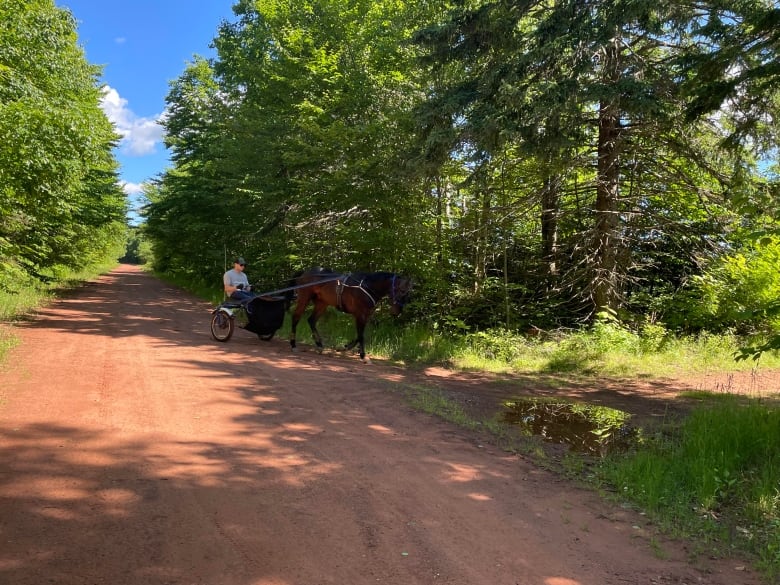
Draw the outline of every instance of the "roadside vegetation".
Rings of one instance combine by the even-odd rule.
[[[27,312],[46,302],[57,288],[65,287],[102,271],[108,262],[115,263],[125,245],[127,201],[119,181],[118,163],[113,151],[120,137],[101,107],[104,90],[100,81],[101,67],[88,62],[77,35],[77,22],[69,12],[58,7],[50,0],[0,0],[0,195],[0,322]],[[15,341],[0,323],[0,355]]]
[[[644,439],[632,452],[607,458],[598,465],[597,473],[616,499],[634,504],[670,534],[693,539],[698,546],[697,554],[720,554],[737,550],[747,552],[770,581],[776,583],[780,573],[780,407],[776,399],[747,398],[728,394],[701,396],[704,403],[681,422],[662,426]]]

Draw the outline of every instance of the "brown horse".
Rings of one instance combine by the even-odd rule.
[[[297,291],[297,304],[292,316],[290,340],[291,349],[296,350],[296,330],[298,322],[309,304],[314,302],[314,308],[308,320],[318,351],[322,351],[323,346],[321,337],[316,327],[316,323],[329,306],[352,315],[355,321],[357,334],[356,339],[345,346],[345,350],[353,349],[357,344],[361,360],[366,361],[364,338],[365,328],[379,301],[385,297],[389,297],[391,314],[397,316],[408,301],[412,286],[411,280],[389,272],[361,273],[340,274],[325,268],[317,267],[301,273],[295,277],[290,284]]]

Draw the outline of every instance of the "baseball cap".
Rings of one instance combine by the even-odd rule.
[[[243,265],[246,265],[246,262],[244,258],[239,256],[239,257],[236,258],[235,263]]]

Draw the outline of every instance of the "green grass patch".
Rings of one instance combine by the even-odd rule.
[[[10,321],[24,316],[49,303],[61,293],[79,286],[85,282],[109,271],[117,264],[115,260],[111,260],[88,267],[77,271],[64,269],[47,271],[41,274],[39,278],[34,278],[22,272],[16,273],[14,283],[0,283],[0,321]]]
[[[462,407],[453,401],[444,393],[432,389],[419,386],[410,386],[406,388],[406,398],[411,406],[426,413],[435,415],[443,419],[453,423],[461,427],[474,430],[481,425],[481,421],[476,421],[471,418]]]
[[[780,408],[774,402],[733,396],[723,397],[696,410],[678,426],[666,429],[646,441],[637,451],[627,455],[609,457],[600,468],[601,477],[616,488],[619,497],[635,504],[668,529],[708,544],[714,552],[736,549],[750,553],[757,559],[757,565],[772,578],[780,577]]]
[[[766,352],[758,362],[735,360],[735,354],[747,341],[733,335],[716,335],[676,336],[657,327],[634,332],[613,323],[577,331],[556,332],[533,338],[502,330],[493,330],[462,335],[448,335],[415,325],[395,334],[401,338],[391,354],[409,363],[439,361],[458,369],[513,374],[557,374],[583,376],[645,378],[676,377],[714,371],[754,371],[757,367],[780,368],[780,352]]]

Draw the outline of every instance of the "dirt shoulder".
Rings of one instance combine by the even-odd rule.
[[[209,306],[129,266],[123,266],[43,311],[36,319],[14,326],[21,341],[0,373],[0,582],[17,585],[64,584],[298,585],[388,583],[571,585],[665,584],[758,585],[761,580],[738,559],[711,559],[657,535],[642,516],[610,505],[520,457],[496,449],[473,434],[411,409],[388,385],[426,383],[489,411],[507,392],[534,391],[533,380],[498,380],[431,369],[417,371],[306,351],[293,354],[284,340],[264,342],[241,330],[225,345],[211,340],[208,330]],[[567,388],[565,394],[588,393],[588,400],[643,405],[645,414],[662,413],[677,392],[671,383],[665,388]]]

